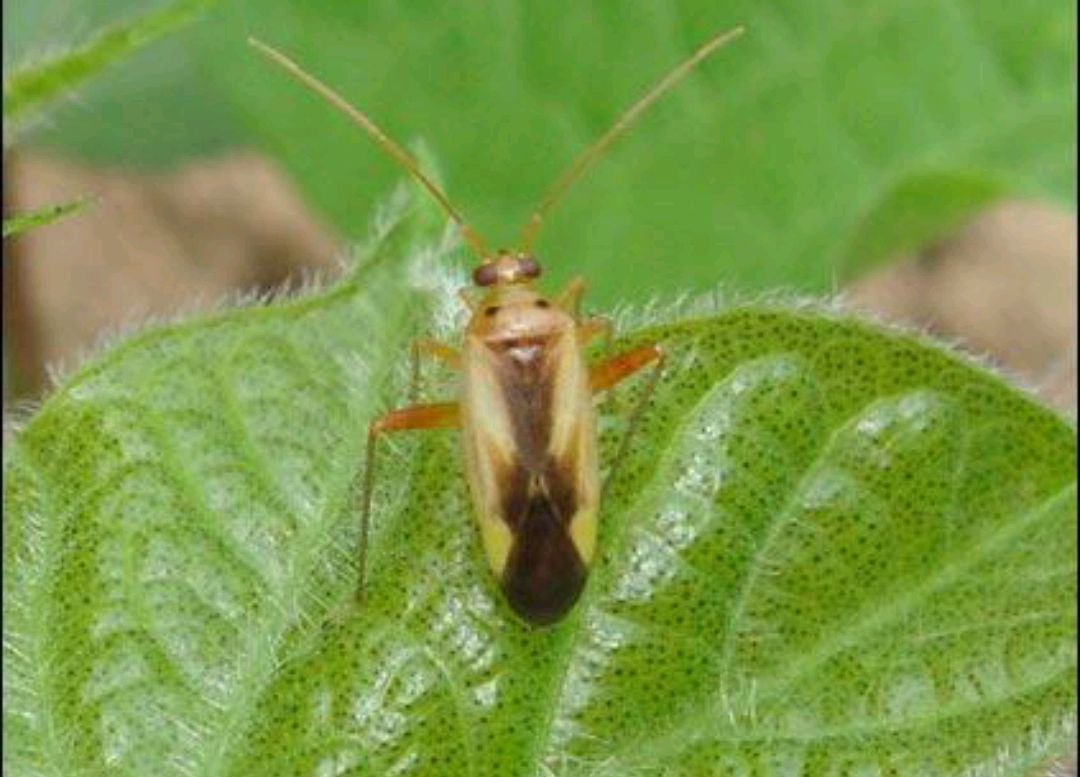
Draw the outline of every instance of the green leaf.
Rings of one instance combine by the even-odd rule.
[[[179,0],[172,5],[100,31],[89,42],[40,62],[23,66],[5,74],[3,88],[3,109],[5,124],[9,122],[16,128],[27,112],[70,92],[89,78],[112,64],[129,56],[140,48],[196,18],[217,0]]]
[[[370,420],[403,395],[405,340],[418,331],[451,339],[462,323],[451,289],[463,280],[429,205],[408,211],[400,198],[382,216],[362,262],[346,280],[323,291],[148,331],[111,349],[69,378],[15,436],[4,462],[4,773],[165,775],[428,774],[436,775],[967,774],[1019,775],[1071,747],[1076,665],[1076,438],[1072,426],[986,370],[924,339],[879,327],[821,305],[760,302],[654,320],[617,345],[657,341],[670,357],[640,428],[605,495],[598,560],[582,600],[566,620],[547,630],[532,629],[514,619],[489,572],[470,513],[455,432],[396,435],[385,446],[376,498],[366,602],[354,599],[358,531],[354,487]],[[606,470],[644,385],[632,379],[601,404],[601,457]],[[425,395],[452,396],[450,376],[432,373]]]
[[[1052,199],[1076,208],[1076,3],[1064,0],[1019,4],[1005,0],[962,0],[950,3],[873,2],[755,3],[738,0],[664,0],[626,5],[598,2],[495,3],[471,0],[447,4],[356,3],[352,0],[221,3],[210,18],[141,63],[88,109],[49,132],[49,140],[97,160],[161,165],[200,153],[259,143],[285,164],[312,202],[347,239],[362,235],[369,207],[401,172],[356,128],[253,53],[244,42],[250,34],[279,47],[334,86],[404,144],[422,136],[443,160],[450,196],[494,244],[511,243],[544,187],[640,93],[711,34],[744,21],[748,34],[705,64],[616,144],[552,215],[536,248],[556,284],[581,271],[592,282],[592,301],[603,306],[724,285],[761,290],[783,287],[815,292],[833,291],[855,240],[869,240],[882,255],[907,249],[909,241],[896,230],[867,234],[864,219],[896,183],[930,171],[958,171],[1000,183],[1004,195]],[[17,17],[36,13],[39,3],[21,3],[4,12]],[[129,8],[132,0],[95,0],[94,7]],[[949,226],[930,212],[922,223]]]
[[[962,0],[952,3],[763,3],[684,0],[641,4],[569,3],[498,4],[465,1],[439,10],[424,6],[271,0],[255,8],[222,6],[221,23],[203,29],[211,79],[345,236],[360,234],[369,203],[402,173],[362,132],[241,44],[248,33],[281,48],[340,91],[403,143],[421,135],[442,159],[450,196],[494,244],[512,244],[543,189],[644,90],[709,36],[744,21],[747,34],[703,64],[620,141],[552,213],[536,249],[557,284],[580,272],[593,282],[593,301],[605,306],[724,284],[744,289],[791,288],[813,292],[833,291],[853,245],[868,244],[883,257],[910,248],[911,238],[892,224],[864,220],[896,184],[929,172],[956,172],[998,184],[1001,195],[1049,198],[1076,206],[1075,4],[1064,0],[1019,5],[1003,0]],[[919,240],[933,240],[953,224],[958,209],[947,192],[921,188]]]
[[[24,213],[14,215],[3,220],[2,234],[4,238],[17,235],[29,229],[50,224],[67,216],[81,211],[94,200],[90,197],[83,197],[64,203],[44,206]]]

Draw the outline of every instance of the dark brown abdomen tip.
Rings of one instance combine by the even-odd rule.
[[[562,619],[573,607],[580,595],[586,579],[586,572],[579,559],[579,567],[572,574],[557,578],[537,579],[527,581],[504,579],[503,586],[506,597],[513,610],[524,620],[533,625],[540,626],[550,625]]]
[[[550,512],[551,505],[542,498],[536,498],[529,506],[526,518],[515,537],[502,578],[502,587],[510,605],[522,619],[536,626],[549,625],[563,618],[575,604],[584,586],[587,576],[587,569],[566,529]]]

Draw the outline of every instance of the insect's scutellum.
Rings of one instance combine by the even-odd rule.
[[[545,296],[533,287],[542,270],[530,250],[546,217],[574,183],[633,122],[704,59],[744,31],[742,25],[710,39],[623,113],[607,132],[585,150],[545,193],[522,231],[519,249],[493,251],[413,158],[368,117],[280,52],[252,38],[248,42],[357,123],[441,205],[481,261],[471,276],[481,293],[469,306],[471,314],[460,348],[430,340],[415,340],[410,350],[414,363],[424,352],[461,373],[461,393],[456,402],[413,404],[384,414],[370,423],[363,486],[359,592],[363,593],[378,436],[393,431],[450,427],[461,429],[466,472],[489,563],[513,610],[530,624],[545,625],[561,619],[574,605],[583,588],[594,553],[601,493],[592,395],[610,388],[649,365],[653,369],[642,400],[633,414],[611,470],[618,464],[661,372],[664,354],[657,344],[643,345],[589,366],[583,348],[598,335],[611,336],[608,319],[581,316],[578,309],[585,282],[576,277],[555,297]]]

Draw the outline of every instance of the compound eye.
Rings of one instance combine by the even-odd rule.
[[[524,256],[519,259],[519,272],[523,277],[532,278],[540,277],[542,271],[538,262],[532,256]]]
[[[499,306],[490,306],[485,308],[484,312],[487,317],[492,317],[496,315],[500,309]]]
[[[535,306],[539,308],[546,309],[550,307],[550,303],[545,299],[536,299]]]
[[[493,285],[497,280],[499,275],[497,266],[491,262],[485,262],[474,269],[472,276],[475,286],[485,287]]]

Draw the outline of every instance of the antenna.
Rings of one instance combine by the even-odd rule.
[[[572,185],[580,178],[614,141],[628,129],[657,100],[680,81],[698,64],[718,49],[741,35],[746,30],[742,24],[719,34],[700,47],[693,55],[672,70],[619,117],[605,133],[575,159],[571,165],[546,192],[522,231],[521,248],[522,253],[528,253],[547,215]]]
[[[458,226],[465,241],[481,260],[489,260],[492,254],[482,236],[470,226],[459,211],[455,208],[441,188],[423,173],[418,161],[381,130],[368,116],[352,106],[346,100],[317,78],[307,72],[287,56],[270,46],[250,36],[247,42],[269,59],[282,67],[300,82],[317,93],[366,131],[378,145],[403,167],[426,189]]]

